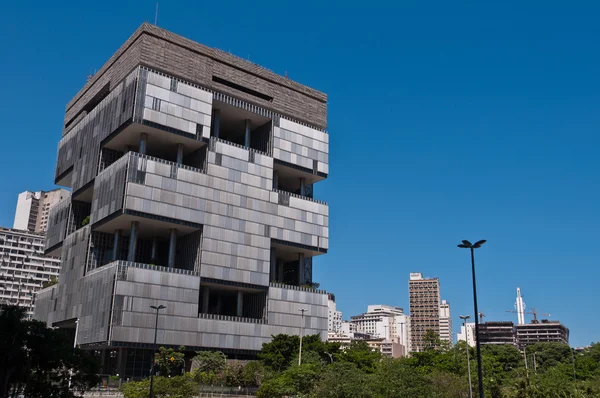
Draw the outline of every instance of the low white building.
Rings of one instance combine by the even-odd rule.
[[[367,334],[375,338],[382,338],[386,341],[394,341],[406,348],[409,346],[409,317],[404,313],[402,308],[393,306],[383,305],[369,305],[366,313],[354,316],[352,316],[350,322],[353,326],[355,332]]]
[[[465,329],[465,325],[461,325],[461,329],[459,333],[457,333],[457,341],[466,341],[469,346],[474,347],[475,345],[475,323],[466,323],[466,327]]]

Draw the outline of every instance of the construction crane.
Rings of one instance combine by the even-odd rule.
[[[537,323],[538,322],[537,317],[538,314],[542,316],[550,317],[551,315],[547,313],[539,313],[535,310],[537,309],[533,307],[531,311],[525,311],[521,312],[524,314],[528,314],[533,315],[533,323]],[[517,310],[506,310],[506,312],[515,313],[519,313],[519,311]]]

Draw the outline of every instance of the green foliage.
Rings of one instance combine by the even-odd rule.
[[[42,288],[45,288],[58,284],[58,280],[57,280],[56,276],[52,276],[48,281],[44,281],[42,284]]]
[[[199,387],[195,381],[188,375],[183,376],[167,377],[160,376],[154,377],[153,386],[153,394],[155,398],[161,398],[165,397],[174,398],[191,398],[196,396],[199,392]],[[149,378],[138,382],[131,382],[124,384],[121,388],[125,398],[148,398],[150,383]]]
[[[432,330],[428,329],[423,336],[423,346],[425,351],[428,351],[437,349],[441,347],[442,343],[440,339],[439,335]]]
[[[332,364],[325,369],[314,388],[313,395],[317,397],[330,398],[361,397],[373,397],[374,395],[370,387],[372,381],[372,377],[359,370],[353,363],[343,362],[338,362]]]
[[[320,365],[310,364],[306,364],[299,366],[291,366],[278,376],[266,381],[262,384],[257,392],[257,397],[271,398],[275,398],[291,396],[307,396],[311,391],[318,380],[322,369]]]
[[[194,371],[209,373],[217,373],[222,372],[226,365],[226,355],[219,351],[199,351],[196,355],[192,360],[192,365],[191,370]]]
[[[0,397],[6,397],[11,388],[15,396],[22,394],[27,397],[44,397],[53,398],[74,397],[79,393],[97,384],[99,380],[97,376],[98,364],[94,357],[79,349],[74,349],[71,341],[62,332],[47,328],[44,323],[37,321],[24,319],[25,309],[15,306],[0,305]],[[69,389],[69,379],[71,384],[71,389]]]
[[[185,358],[184,347],[180,347],[178,351],[171,348],[159,347],[158,351],[155,355],[155,364],[161,376],[165,376],[180,375],[185,364]]]
[[[344,349],[339,357],[340,361],[352,363],[357,366],[358,369],[368,373],[373,373],[378,363],[381,361],[382,357],[381,353],[377,351],[373,351],[365,341],[353,341],[348,348]]]
[[[90,221],[90,216],[86,216],[82,221],[81,225],[82,227],[88,225]]]

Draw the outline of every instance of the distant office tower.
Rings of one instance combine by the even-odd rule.
[[[409,340],[408,333],[408,316],[404,313],[403,308],[385,305],[369,305],[366,313],[350,317],[355,331],[359,333],[367,334],[375,338],[380,338],[389,340],[393,340],[407,349]]]
[[[446,341],[451,344],[453,343],[452,322],[450,311],[450,304],[446,300],[442,300],[439,310],[439,336],[442,341]]]
[[[517,344],[520,349],[524,349],[526,346],[541,342],[556,342],[565,344],[569,344],[569,329],[558,321],[544,320],[538,321],[533,321],[529,324],[520,324],[515,326],[516,340]]]
[[[129,377],[146,377],[150,371],[156,311],[150,306],[165,306],[158,314],[157,345],[185,346],[189,355],[200,350],[221,350],[232,358],[251,359],[276,334],[299,334],[301,324],[306,334],[328,335],[328,293],[312,288],[312,258],[327,252],[329,244],[328,204],[315,198],[313,186],[328,177],[327,95],[223,51],[199,44],[153,25],[143,24],[67,104],[62,137],[59,141],[55,183],[73,188],[71,199],[56,206],[50,215],[46,252],[62,254],[63,265],[57,286],[39,293],[35,316],[51,325],[74,329],[78,319],[76,345],[99,353],[104,372]]]
[[[9,229],[0,227],[0,302],[7,304],[17,305],[26,308],[28,317],[33,314],[35,295],[42,287],[43,283],[58,275],[60,268],[60,259],[44,256],[44,238],[42,234],[13,229]]]
[[[525,304],[521,295],[521,292],[519,287],[517,287],[517,296],[515,304],[515,308],[517,312],[518,316],[518,324],[520,325],[525,324],[525,316],[524,318],[525,310]]]
[[[328,332],[338,333],[341,332],[342,326],[342,315],[341,311],[337,311],[337,305],[336,307],[335,296],[332,294],[328,294]]]
[[[440,286],[438,278],[423,278],[422,273],[411,273],[409,281],[410,324],[411,344],[411,352],[416,352],[423,351],[423,337],[429,329],[440,335]]]
[[[15,229],[33,232],[43,232],[47,231],[49,213],[50,209],[59,202],[70,195],[69,191],[61,188],[50,191],[26,191],[19,194],[14,219],[13,228]]]
[[[465,341],[469,346],[474,347],[475,345],[475,324],[474,322],[472,323],[466,323],[466,328],[462,325],[459,333],[457,333],[457,341]]]

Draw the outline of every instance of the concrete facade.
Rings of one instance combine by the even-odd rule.
[[[465,341],[469,346],[474,347],[475,345],[475,323],[474,322],[470,323],[466,323],[466,328],[465,325],[461,325],[461,328],[459,333],[457,333],[457,341]]]
[[[365,313],[351,317],[352,328],[355,332],[368,335],[374,338],[381,338],[388,342],[394,341],[396,344],[400,344],[406,352],[409,346],[409,317],[404,313],[402,308],[386,305],[379,305],[369,305]]]
[[[440,305],[439,312],[439,336],[442,341],[450,342],[448,343],[453,344],[452,321],[450,311],[450,303],[445,300],[442,300]]]
[[[558,321],[543,320],[534,322],[527,324],[521,324],[515,325],[515,337],[519,349],[523,350],[526,346],[542,342],[552,342],[565,344],[569,345],[569,329]]]
[[[101,347],[105,374],[113,372],[132,377],[147,376],[150,364],[148,350],[153,342],[155,313],[149,305],[166,305],[158,317],[158,345],[185,346],[191,350],[218,349],[233,357],[252,357],[273,334],[298,334],[302,317],[298,309],[306,308],[303,333],[328,335],[328,293],[312,288],[312,258],[328,252],[328,204],[313,198],[313,185],[328,176],[328,135],[324,130],[326,122],[326,95],[239,59],[144,23],[68,104],[63,135],[59,143],[55,182],[73,188],[73,197],[58,204],[51,213],[46,253],[60,253],[63,262],[58,285],[41,292],[36,317],[54,326],[77,329],[76,343],[84,348]]]
[[[328,332],[333,333],[340,333],[342,328],[342,312],[337,310],[337,307],[334,294],[328,294]]]
[[[28,318],[33,315],[37,291],[41,289],[44,283],[59,275],[60,259],[44,256],[44,235],[42,234],[0,227],[0,302],[25,307]]]

